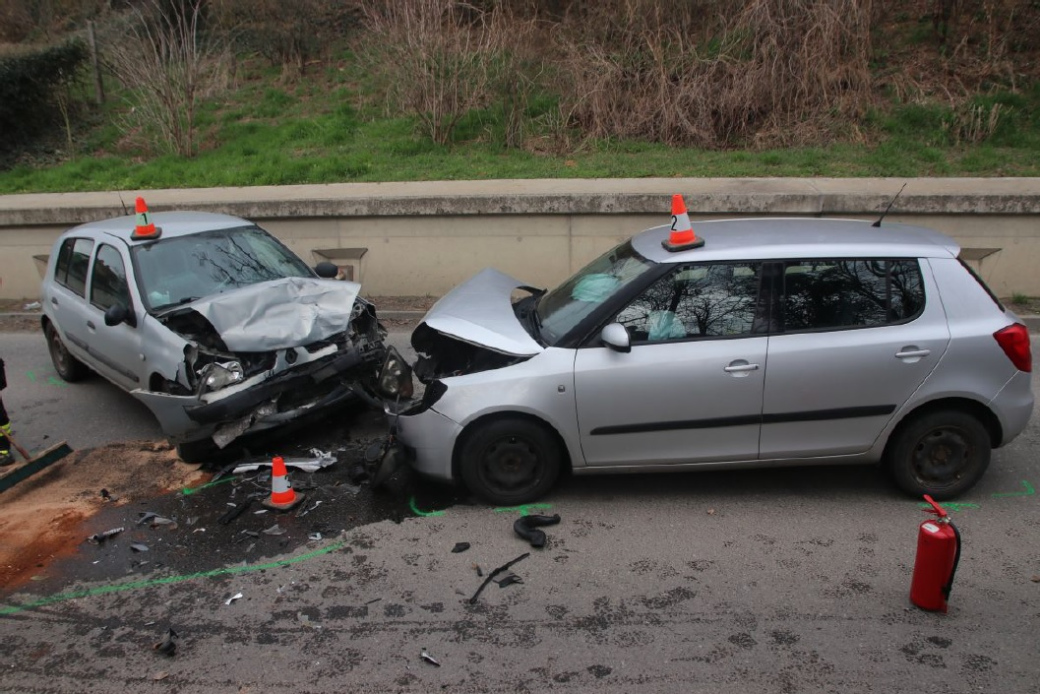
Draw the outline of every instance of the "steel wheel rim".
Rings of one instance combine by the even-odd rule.
[[[947,426],[933,429],[919,439],[911,454],[914,475],[921,482],[934,487],[944,488],[956,484],[964,475],[975,453],[975,447],[967,433],[959,427]]]
[[[480,477],[487,487],[497,493],[514,493],[528,489],[537,484],[544,473],[544,457],[537,444],[525,437],[518,435],[510,435],[501,437],[487,445],[481,454],[480,463]]]

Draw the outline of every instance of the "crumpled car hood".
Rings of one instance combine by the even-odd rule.
[[[229,350],[235,352],[262,352],[280,350],[314,343],[344,331],[351,319],[352,309],[360,291],[360,283],[325,279],[295,277],[270,281],[203,298],[185,307],[198,313],[207,319],[220,336]]]
[[[483,347],[499,353],[520,356],[534,356],[545,349],[527,332],[514,313],[511,302],[511,295],[514,290],[525,286],[522,282],[494,269],[489,268],[482,271],[441,298],[428,312],[422,322],[434,330],[467,343]]]

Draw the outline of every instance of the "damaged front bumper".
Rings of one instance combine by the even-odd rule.
[[[153,411],[170,441],[176,443],[199,440],[210,437],[218,447],[223,448],[241,435],[275,427],[310,413],[338,405],[358,395],[362,385],[360,375],[373,373],[383,358],[382,348],[363,353],[355,349],[290,368],[265,379],[250,379],[253,383],[200,395],[177,395],[141,390],[131,393]]]

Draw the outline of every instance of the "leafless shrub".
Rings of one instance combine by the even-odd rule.
[[[421,133],[442,144],[450,142],[461,118],[473,109],[482,108],[500,100],[505,111],[508,144],[516,144],[523,136],[521,115],[526,105],[532,83],[527,73],[532,59],[531,43],[524,41],[532,26],[511,15],[500,4],[486,8],[455,0],[388,0],[365,5],[366,33],[359,47],[360,58],[387,84],[389,102],[394,108],[416,116],[419,120]]]
[[[272,64],[282,66],[284,77],[294,79],[305,73],[308,66],[323,58],[331,41],[353,29],[360,13],[344,0],[294,0],[290,3],[283,0],[209,0],[208,15],[211,22],[223,32],[235,38],[238,44],[267,58]]]
[[[567,16],[559,36],[568,84],[561,86],[562,107],[587,134],[598,137],[637,137],[674,144],[722,147],[748,143],[761,145],[803,142],[833,127],[833,123],[858,117],[869,100],[869,21],[871,0],[743,0],[724,14],[716,3],[673,0],[604,0],[595,9]],[[592,30],[576,30],[575,21]]]
[[[158,149],[189,157],[196,153],[196,113],[198,102],[227,76],[220,68],[223,53],[213,40],[206,38],[200,29],[203,0],[145,0],[141,7],[131,12],[122,28],[122,40],[106,42],[107,65],[128,91],[132,108],[122,126],[127,134],[138,134],[145,139],[140,144],[151,150],[151,137],[157,138]]]

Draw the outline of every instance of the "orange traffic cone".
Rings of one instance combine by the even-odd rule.
[[[272,491],[269,501],[263,503],[266,507],[278,510],[290,510],[304,499],[302,494],[296,494],[289,483],[286,466],[282,457],[278,456],[273,458],[272,465]]]
[[[134,232],[131,236],[132,240],[137,240],[157,238],[161,235],[161,229],[157,228],[151,220],[146,203],[142,197],[137,197],[135,202],[136,224]]]
[[[667,251],[677,251],[700,247],[704,245],[704,239],[698,239],[694,233],[684,201],[681,195],[675,194],[672,199],[672,220],[670,237],[661,243]]]

